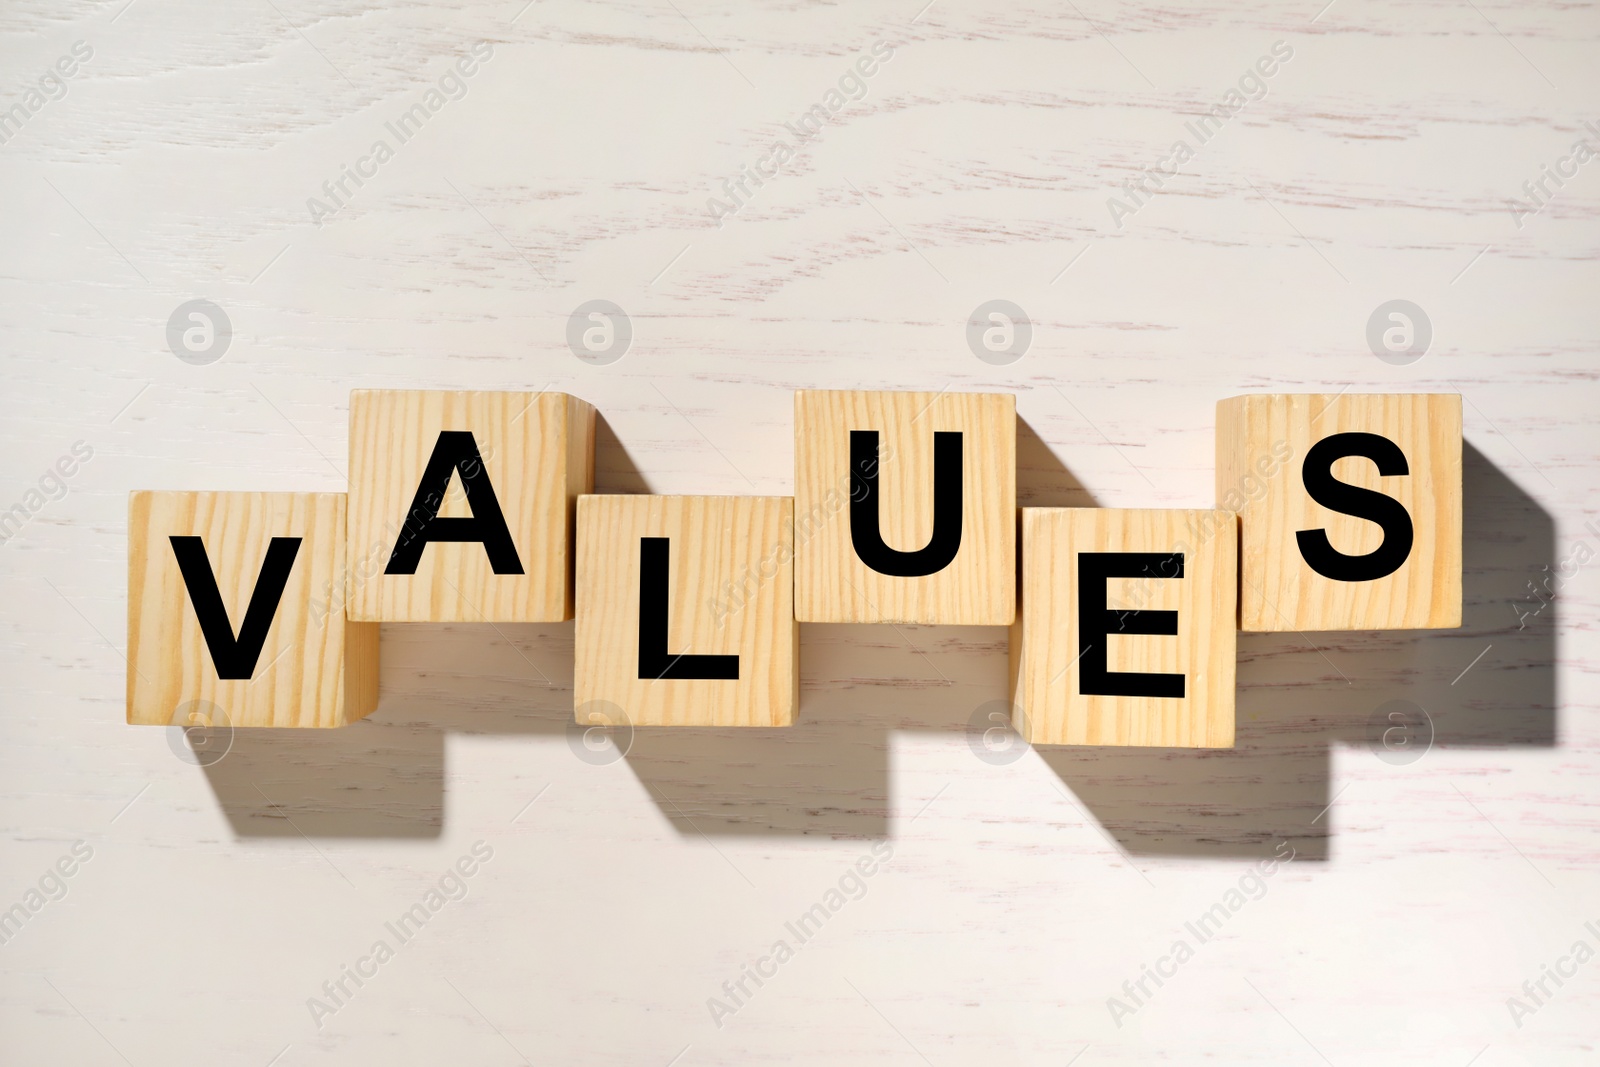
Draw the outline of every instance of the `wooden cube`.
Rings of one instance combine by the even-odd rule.
[[[222,710],[226,724],[236,727],[335,727],[363,718],[377,706],[379,625],[348,622],[339,606],[338,586],[345,566],[346,498],[343,493],[135,492],[130,495],[128,628],[127,721],[132,724],[189,726],[197,723],[185,710],[202,701]],[[202,714],[205,725],[224,725]]]
[[[1016,468],[1015,399],[1012,394],[985,394],[799,390],[795,396],[796,611],[800,622],[1009,625],[1015,617],[1015,540]]]
[[[575,705],[578,723],[614,722],[619,714],[634,725],[785,726],[792,724],[798,700],[798,627],[793,614],[793,499],[786,497],[729,497],[593,495],[578,501]]]
[[[1234,741],[1235,699],[1237,536],[1235,515],[1225,511],[1026,508],[1021,511],[1022,594],[1009,646],[1015,729],[1032,744],[1198,747],[1231,747]]]
[[[353,621],[546,622],[572,618],[572,537],[576,497],[592,488],[595,411],[589,404],[560,392],[353,391],[351,395],[348,610]]]
[[[1218,403],[1216,484],[1219,505],[1241,515],[1240,628],[1247,631],[1293,631],[1438,628],[1460,626],[1462,609],[1462,409],[1458,394],[1308,395],[1266,394],[1230,398]]]

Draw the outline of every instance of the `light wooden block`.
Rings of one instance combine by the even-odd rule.
[[[327,595],[345,566],[346,496],[332,493],[136,492],[129,497],[129,554],[127,720],[131,724],[188,726],[196,723],[182,710],[197,701],[217,706],[233,727],[336,727],[360,719],[375,709],[378,693],[379,625],[350,623]],[[201,624],[201,614],[216,620],[209,642]],[[186,582],[180,554],[191,563]]]
[[[594,495],[578,501],[575,708],[578,723],[588,725],[595,710],[610,722],[619,711],[634,725],[788,726],[798,704],[798,627],[793,614],[793,500],[787,497],[728,497]],[[681,677],[685,674],[728,673],[731,667],[737,677]],[[667,574],[657,569],[664,538]],[[652,561],[641,582],[641,560]]]
[[[1241,550],[1240,628],[1247,631],[1375,630],[1458,627],[1462,619],[1462,408],[1458,394],[1308,395],[1268,394],[1229,398],[1218,403],[1216,480],[1219,506],[1238,512],[1242,521]],[[1344,511],[1343,507],[1382,518],[1391,528]],[[1377,457],[1357,454],[1327,461],[1356,447]],[[1342,503],[1329,493],[1353,497],[1353,503]],[[1405,529],[1410,530],[1410,549],[1403,552]],[[1370,557],[1328,565],[1342,557]]]
[[[1237,536],[1235,516],[1224,511],[1027,508],[1021,510],[1022,593],[1009,647],[1015,728],[1033,745],[1231,747],[1234,741],[1235,701]]]
[[[595,412],[591,405],[560,392],[353,391],[350,398],[350,572],[346,580],[350,618],[361,621],[543,622],[572,618],[572,539],[576,497],[592,489]],[[449,527],[476,521],[464,534],[486,534],[490,540],[452,541],[426,539],[432,513],[446,524],[432,528],[450,536]],[[447,484],[438,475],[447,452],[460,458],[462,444],[475,448],[482,464],[469,458],[450,469]]]
[[[1015,617],[1015,537],[1016,463],[1015,398],[1010,394],[933,393],[805,390],[795,394],[796,612],[800,622],[1009,625]],[[941,434],[960,435],[960,508],[935,489],[936,454]],[[852,431],[876,431],[879,450],[862,465],[852,461]],[[868,564],[856,547],[864,537],[878,561],[890,560],[889,569]],[[959,542],[950,537],[959,514]],[[876,502],[877,522],[871,522],[871,503]],[[876,481],[871,499],[865,489]]]

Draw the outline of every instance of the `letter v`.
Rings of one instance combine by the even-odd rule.
[[[172,548],[218,677],[222,679],[250,679],[259,659],[302,541],[300,537],[272,537],[258,578],[236,638],[202,539],[198,536],[170,536]]]

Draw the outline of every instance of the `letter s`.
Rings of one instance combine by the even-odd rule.
[[[1317,442],[1307,451],[1301,475],[1306,490],[1313,500],[1328,509],[1374,522],[1382,528],[1385,538],[1374,551],[1354,557],[1334,549],[1324,528],[1297,531],[1296,537],[1304,562],[1320,575],[1338,581],[1352,582],[1377,580],[1395,572],[1408,560],[1414,541],[1414,529],[1410,515],[1399,501],[1369,489],[1338,481],[1331,472],[1335,461],[1357,455],[1375,462],[1381,477],[1410,475],[1406,456],[1393,441],[1375,434],[1360,432],[1337,433]]]

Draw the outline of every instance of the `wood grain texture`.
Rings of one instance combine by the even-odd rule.
[[[796,536],[796,611],[800,622],[1010,625],[1015,615],[1015,548],[1016,456],[1015,395],[999,394],[800,390],[794,395]],[[851,430],[877,430],[879,437],[878,483],[880,531],[888,548],[909,553],[928,545],[934,526],[934,433],[953,430],[963,435],[961,544],[952,562],[936,573],[920,577],[889,576],[866,565],[851,544]]]
[[[1023,508],[1020,513],[1022,567],[1020,609],[1009,640],[1014,729],[1035,745],[1103,745],[1226,748],[1234,745],[1235,725],[1237,521],[1231,511]],[[1080,608],[1085,592],[1079,568],[1083,553],[1139,553],[1182,554],[1182,577],[1167,577],[1178,568],[1140,569],[1149,575],[1107,579],[1105,607],[1109,612],[1176,611],[1177,636],[1117,633],[1124,620],[1117,619],[1104,641],[1080,628]],[[1083,675],[1085,663],[1102,655],[1108,672],[1183,675],[1183,697],[1101,696],[1084,690]]]
[[[1246,631],[1384,630],[1455,627],[1462,621],[1462,408],[1460,395],[1438,394],[1345,395],[1249,395],[1217,402],[1216,483],[1219,506],[1237,511],[1241,516],[1240,627]],[[1413,544],[1404,564],[1387,577],[1360,582],[1340,581],[1320,574],[1308,565],[1296,540],[1297,531],[1323,529],[1334,550],[1354,557],[1374,552],[1385,539],[1379,524],[1319,505],[1306,490],[1303,477],[1305,457],[1316,443],[1337,433],[1373,433],[1395,443],[1405,457],[1410,474],[1383,477],[1373,461],[1356,456],[1334,462],[1332,475],[1341,482],[1392,497],[1406,509],[1413,527]]]
[[[1585,935],[1600,883],[1600,557],[1577,565],[1600,528],[1600,160],[1588,161],[1520,225],[1507,203],[1600,123],[1600,32],[1591,3],[1172,2],[773,4],[294,0],[239,4],[14,0],[0,6],[0,108],[11,108],[80,39],[95,56],[0,149],[7,229],[0,253],[0,515],[20,502],[32,517],[1,546],[0,909],[10,909],[81,838],[95,857],[0,950],[0,1059],[7,1064],[282,1067],[571,1065],[940,1067],[1593,1067],[1600,959],[1516,1026],[1505,1002]],[[1463,395],[1463,627],[1454,630],[1241,633],[1234,749],[1026,746],[987,715],[1009,706],[1002,627],[802,624],[801,709],[790,729],[614,730],[605,766],[573,738],[573,623],[386,623],[380,709],[344,730],[238,730],[226,759],[202,769],[173,755],[171,733],[124,724],[128,490],[345,491],[351,389],[538,390],[548,386],[597,405],[597,492],[787,496],[794,492],[794,389],[1014,392],[1021,505],[1214,509],[1216,401],[1243,393],[1454,392]],[[494,859],[333,1016],[314,1021],[306,1007],[481,838]],[[306,207],[482,38],[494,56],[320,227]],[[1106,1006],[1284,841],[1297,857],[1120,1026]],[[722,1026],[706,1009],[876,846],[894,857]],[[1120,227],[1107,213],[1279,39],[1294,57]],[[1433,347],[1410,367],[1380,362],[1364,336],[1373,309],[1393,297],[1414,300],[1433,322]],[[175,307],[200,296],[231,316],[232,346],[209,367],[179,361],[163,335]],[[632,316],[633,348],[609,367],[575,358],[565,332],[574,309],[603,297]],[[965,334],[975,307],[1009,298],[1033,320],[1032,347],[1007,367],[976,359]],[[1369,733],[1369,718],[1394,699],[1426,709],[1434,740],[1400,765]],[[787,129],[882,40],[893,54],[804,146]],[[719,226],[706,207],[780,138],[801,150]],[[94,451],[62,489],[39,482],[78,441]]]
[[[793,614],[793,498],[630,496],[580,496],[577,541],[578,604],[575,641],[574,700],[577,723],[617,722],[616,708],[633,725],[704,726],[789,726],[798,705],[798,627]],[[737,679],[640,677],[640,538],[669,538],[668,651],[673,655],[738,655]]]
[[[572,540],[576,497],[592,488],[595,411],[591,405],[563,393],[357,390],[350,397],[350,572],[346,579],[350,618],[363,621],[522,622],[557,621],[572,618]],[[413,575],[385,573],[397,540],[405,535],[422,475],[443,431],[466,431],[472,433],[520,562],[522,574],[495,573],[482,543],[428,543]],[[466,517],[474,514],[457,471],[437,512],[440,517]]]
[[[127,720],[129,724],[253,727],[337,727],[362,718],[376,708],[378,689],[378,626],[347,622],[329,594],[344,566],[346,500],[342,493],[212,493],[135,491],[129,499]],[[302,539],[255,670],[249,679],[219,679],[169,539],[173,536],[201,536],[232,630],[239,632],[272,537],[296,537]],[[197,701],[221,710],[221,721]]]

